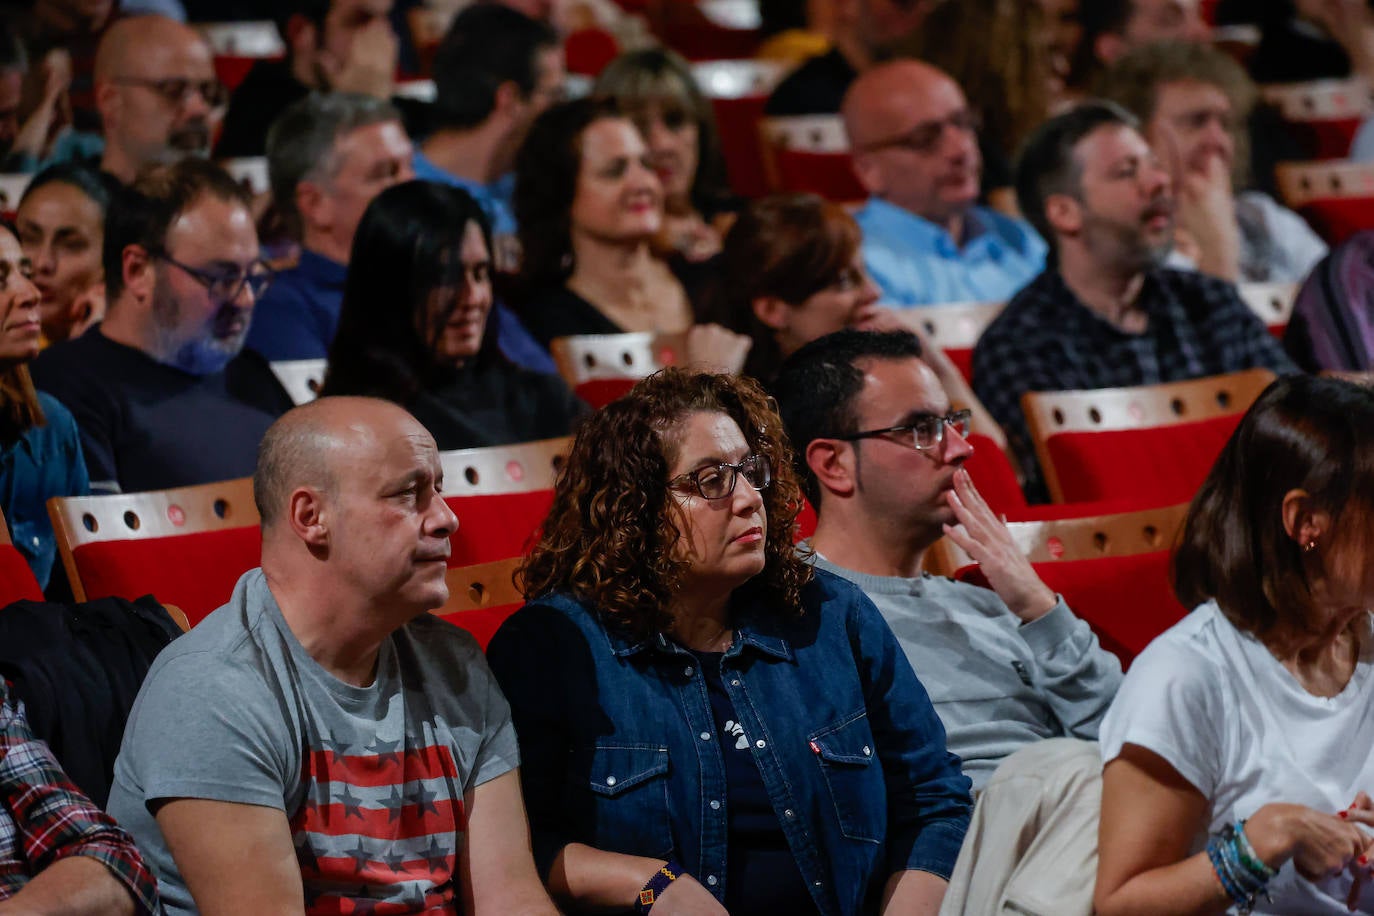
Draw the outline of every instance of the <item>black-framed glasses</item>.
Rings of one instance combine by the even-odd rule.
[[[946,128],[952,128],[956,130],[976,135],[981,128],[981,119],[977,113],[969,109],[962,109],[942,119],[937,119],[921,122],[905,133],[899,136],[865,145],[865,149],[872,151],[893,147],[899,147],[923,154],[931,154],[937,150],[944,136]]]
[[[910,423],[882,429],[870,430],[843,436],[833,437],[842,441],[852,441],[860,439],[880,437],[890,433],[903,432],[911,432],[914,449],[923,451],[936,448],[943,444],[946,427],[955,429],[961,437],[966,437],[970,434],[971,420],[971,410],[961,409],[944,416],[932,415],[925,415]]]
[[[732,495],[739,477],[743,476],[747,483],[756,490],[765,490],[771,483],[771,463],[765,455],[749,455],[737,464],[722,463],[718,465],[705,467],[674,477],[668,481],[670,486],[690,483],[701,497],[708,500],[724,499]]]
[[[218,302],[231,302],[236,300],[246,284],[255,302],[259,300],[274,279],[274,271],[262,260],[256,261],[246,269],[205,270],[192,267],[174,259],[162,251],[153,251],[152,256],[178,268],[204,286],[212,300]]]
[[[181,105],[187,101],[192,91],[198,92],[210,108],[219,108],[227,104],[229,96],[228,88],[216,79],[198,80],[183,78],[154,79],[131,77],[114,77],[111,82],[121,85],[137,86],[150,89],[164,98],[171,105]]]

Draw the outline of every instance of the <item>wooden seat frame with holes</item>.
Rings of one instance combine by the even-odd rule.
[[[1176,545],[1189,507],[1187,503],[1176,505],[1101,516],[1041,521],[1006,523],[1018,550],[1033,564],[1136,555],[1171,549]],[[934,574],[953,576],[958,570],[975,564],[974,560],[948,537],[942,537],[929,551],[923,568]]]
[[[269,364],[271,371],[296,405],[308,403],[318,398],[327,367],[327,359],[313,359],[274,361]]]
[[[1276,180],[1283,203],[1296,210],[1318,200],[1374,197],[1374,163],[1360,163],[1339,160],[1331,161],[1283,162],[1276,165]]]
[[[1243,412],[1275,377],[1272,371],[1261,367],[1234,373],[1163,384],[1075,391],[1025,392],[1021,401],[1037,456],[1052,498],[1056,502],[1063,502],[1063,489],[1054,467],[1049,448],[1049,438],[1062,433],[1100,432],[1161,427],[1204,420]]]
[[[1267,327],[1283,327],[1289,323],[1299,287],[1297,283],[1237,283],[1237,291],[1247,306]]]
[[[515,572],[524,561],[524,557],[515,557],[496,561],[449,569],[445,575],[449,590],[449,600],[432,614],[444,616],[494,607],[521,603],[525,600],[514,581]]]
[[[446,498],[455,497],[510,494],[552,489],[572,444],[570,436],[502,446],[474,448],[441,452],[440,457],[444,473],[443,494]]]
[[[642,378],[663,367],[681,362],[685,349],[686,333],[631,332],[622,334],[580,335],[556,338],[551,342],[550,351],[561,376],[573,388],[585,382],[603,379]]]
[[[76,601],[88,600],[74,556],[75,549],[87,544],[120,540],[149,539],[257,525],[260,520],[253,497],[251,478],[240,478],[229,481],[141,493],[75,497],[54,497],[48,501],[48,509],[57,539],[58,548]]]

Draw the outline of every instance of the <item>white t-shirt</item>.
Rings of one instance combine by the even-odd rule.
[[[1127,742],[1159,754],[1210,801],[1208,833],[1253,814],[1267,802],[1295,803],[1334,813],[1348,807],[1361,789],[1374,795],[1374,640],[1368,615],[1360,639],[1360,656],[1353,676],[1340,695],[1326,699],[1309,694],[1256,638],[1235,628],[1212,602],[1205,603],[1153,642],[1133,663],[1100,729],[1100,743],[1105,765],[1117,757]],[[1301,879],[1290,860],[1270,883],[1271,905],[1260,899],[1255,913],[1349,913],[1345,903],[1353,881],[1348,873],[1314,883]],[[1358,912],[1374,912],[1374,885],[1365,885]],[[1194,852],[1205,848],[1206,835],[1194,839]]]

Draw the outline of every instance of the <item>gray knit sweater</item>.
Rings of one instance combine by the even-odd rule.
[[[962,758],[964,773],[972,780],[975,791],[980,790],[1002,759],[1027,743],[1043,738],[1067,736],[1093,740],[1123,676],[1118,658],[1102,648],[1087,624],[1074,615],[1061,597],[1049,614],[1023,626],[994,591],[940,577],[900,578],[867,575],[836,566],[817,553],[816,565],[855,582],[873,600],[905,651],[947,731],[948,749]]]

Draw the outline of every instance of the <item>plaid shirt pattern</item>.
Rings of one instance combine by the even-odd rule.
[[[972,357],[973,390],[1007,434],[1025,470],[1027,494],[1034,500],[1047,498],[1020,399],[1026,391],[1086,390],[1177,381],[1261,367],[1283,374],[1298,371],[1277,341],[1243,302],[1233,284],[1198,273],[1159,269],[1147,273],[1138,302],[1150,318],[1144,334],[1126,334],[1087,308],[1067,286],[1058,271],[1050,267],[1014,297],[980,337]]]
[[[46,744],[34,737],[23,715],[22,704],[9,699],[4,681],[0,679],[0,901],[16,894],[32,877],[60,859],[73,855],[90,856],[105,865],[129,890],[141,914],[161,913],[155,879],[146,867],[131,837],[72,784]]]

